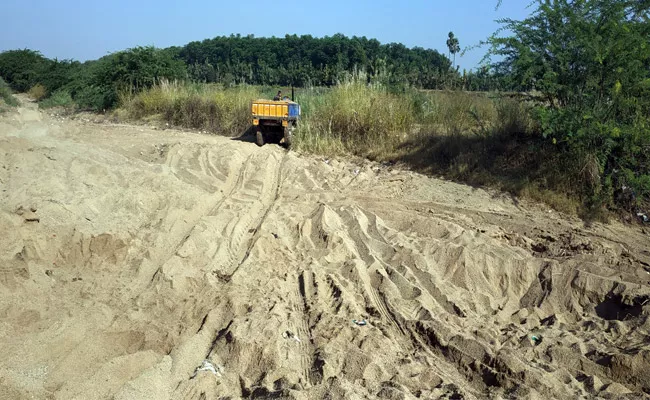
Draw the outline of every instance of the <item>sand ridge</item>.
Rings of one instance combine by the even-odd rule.
[[[508,196],[424,176],[387,164],[303,156],[271,144],[260,148],[249,142],[183,132],[48,116],[26,101],[17,111],[0,117],[0,294],[0,398],[97,399],[185,399],[276,398],[308,399],[361,398],[644,398],[650,394],[650,250],[650,236],[638,227],[595,224],[590,226],[537,205],[514,201]]]

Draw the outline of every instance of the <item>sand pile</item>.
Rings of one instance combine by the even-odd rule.
[[[539,206],[513,203],[509,197],[426,177],[388,165],[302,157],[276,146],[258,147],[248,142],[140,127],[89,123],[45,116],[30,104],[0,119],[0,348],[0,398],[94,399],[347,398],[636,398],[650,395],[650,237],[639,228],[597,224],[590,227]]]

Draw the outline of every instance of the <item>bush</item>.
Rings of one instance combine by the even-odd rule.
[[[27,94],[34,100],[36,101],[40,101],[41,100],[46,96],[47,92],[46,88],[42,85],[40,84],[36,84],[29,90]]]
[[[185,79],[187,75],[186,67],[183,62],[172,57],[171,53],[152,47],[138,47],[115,53],[99,60],[94,69],[93,83],[99,87],[112,88],[118,90],[126,90],[136,93],[151,88],[162,79],[173,80]]]
[[[38,78],[39,83],[43,85],[47,89],[47,93],[51,94],[61,89],[69,90],[71,84],[75,81],[80,79],[83,75],[81,65],[79,62],[63,60],[65,61],[51,60],[45,66],[41,74]]]
[[[39,106],[42,108],[47,108],[60,107],[69,108],[74,107],[74,102],[69,92],[65,90],[59,90],[54,92],[50,97],[40,102]]]
[[[117,89],[110,87],[106,87],[91,85],[85,87],[79,88],[72,92],[74,101],[78,105],[80,109],[92,111],[104,111],[113,108],[118,101],[118,96]]]

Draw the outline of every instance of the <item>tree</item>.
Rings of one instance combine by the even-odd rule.
[[[460,50],[459,40],[456,38],[453,32],[449,32],[447,41],[446,43],[449,50],[450,57],[449,57],[451,60],[451,55],[453,55],[453,64],[455,69],[455,56]]]
[[[517,86],[539,90],[545,99],[545,105],[537,107],[535,114],[544,137],[552,138],[559,148],[576,161],[576,174],[589,189],[590,195],[604,201],[612,198],[614,191],[624,187],[632,187],[638,199],[650,197],[650,125],[647,121],[650,109],[650,0],[535,0],[533,14],[521,21],[503,18],[501,32],[512,32],[510,36],[500,37],[495,34],[488,41],[490,48],[489,54],[503,59],[491,65],[494,69],[505,72]]]
[[[16,92],[25,92],[38,83],[39,76],[46,70],[51,61],[37,51],[25,49],[23,50],[13,50],[0,53],[0,75]]]

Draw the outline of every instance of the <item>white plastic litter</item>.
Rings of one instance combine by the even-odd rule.
[[[192,377],[193,379],[200,371],[205,371],[213,373],[215,376],[220,377],[222,376],[223,367],[219,365],[215,366],[212,362],[206,359],[202,362],[201,366],[197,367]]]

